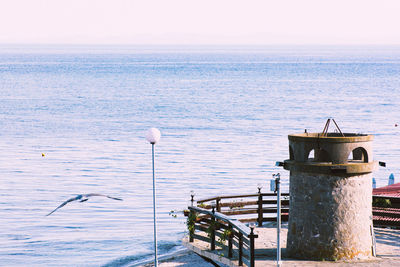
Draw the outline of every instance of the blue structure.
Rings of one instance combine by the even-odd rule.
[[[389,185],[395,184],[394,183],[394,179],[395,181],[394,175],[392,172],[389,176],[388,186]]]

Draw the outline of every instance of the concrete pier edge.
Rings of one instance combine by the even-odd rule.
[[[283,249],[282,266],[339,266],[352,266],[373,267],[377,266],[388,267],[400,266],[400,230],[385,228],[375,228],[377,239],[377,257],[372,257],[367,259],[363,259],[350,261],[345,260],[331,261],[305,260],[289,258],[285,252],[286,244],[286,236],[287,230],[285,227],[282,231],[282,241],[281,246]],[[257,250],[265,248],[269,250],[273,250],[272,254],[265,256],[256,254],[256,267],[273,266],[277,266],[275,254],[274,250],[276,249],[276,229],[274,228],[257,227],[255,232],[259,234],[256,245]],[[239,267],[237,259],[231,260],[219,254],[222,250],[210,251],[209,244],[202,241],[196,240],[190,244],[188,237],[184,237],[182,240],[182,244],[188,249],[199,255],[224,266]]]

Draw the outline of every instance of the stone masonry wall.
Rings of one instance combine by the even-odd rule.
[[[323,260],[335,260],[364,258],[372,255],[372,239],[371,235],[372,215],[372,173],[348,177],[311,173],[307,173],[291,171],[290,178],[290,208],[289,225],[287,241],[287,251],[290,257],[297,258]]]

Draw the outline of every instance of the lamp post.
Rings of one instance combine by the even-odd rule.
[[[215,213],[216,203],[216,201],[214,200],[212,201],[211,201],[210,205],[212,209],[212,212]]]
[[[275,191],[277,194],[277,265],[278,267],[281,266],[281,251],[280,242],[281,222],[281,201],[280,182],[280,173],[276,173],[278,174],[273,174],[273,178],[275,178]]]
[[[257,186],[258,192],[260,195],[261,191],[261,190],[263,187],[262,183],[258,183]]]
[[[156,216],[156,192],[155,175],[154,158],[155,160],[154,153],[154,147],[156,143],[160,140],[161,134],[159,130],[155,128],[150,128],[147,133],[146,135],[146,139],[148,142],[152,144],[152,160],[153,180],[153,212],[154,232],[154,251],[155,255],[154,262],[155,267],[157,267],[158,263],[157,256],[157,237]]]
[[[261,191],[262,187],[263,187],[261,183],[259,183],[257,184],[258,194],[258,217],[257,219],[259,228],[260,227],[262,227],[263,221],[263,197],[261,193]]]
[[[191,206],[193,206],[195,193],[194,190],[192,190],[190,191],[191,199]]]

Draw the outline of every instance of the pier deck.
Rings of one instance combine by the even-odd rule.
[[[312,261],[298,260],[287,258],[285,253],[287,229],[283,228],[281,234],[282,260],[282,266],[326,266],[330,265],[335,266],[361,266],[365,267],[380,266],[387,266],[389,267],[400,266],[400,231],[387,228],[375,228],[377,257],[376,258],[362,259],[355,262],[335,261]],[[259,235],[255,240],[255,267],[270,266],[276,266],[276,228],[257,227],[254,232]],[[229,260],[227,257],[228,253],[227,249],[221,249],[217,242],[215,251],[210,251],[210,243],[195,239],[194,242],[188,242],[188,238],[184,238],[183,243],[187,248],[202,256],[212,260],[217,263],[223,264],[234,267],[238,266],[238,260],[234,258]]]

